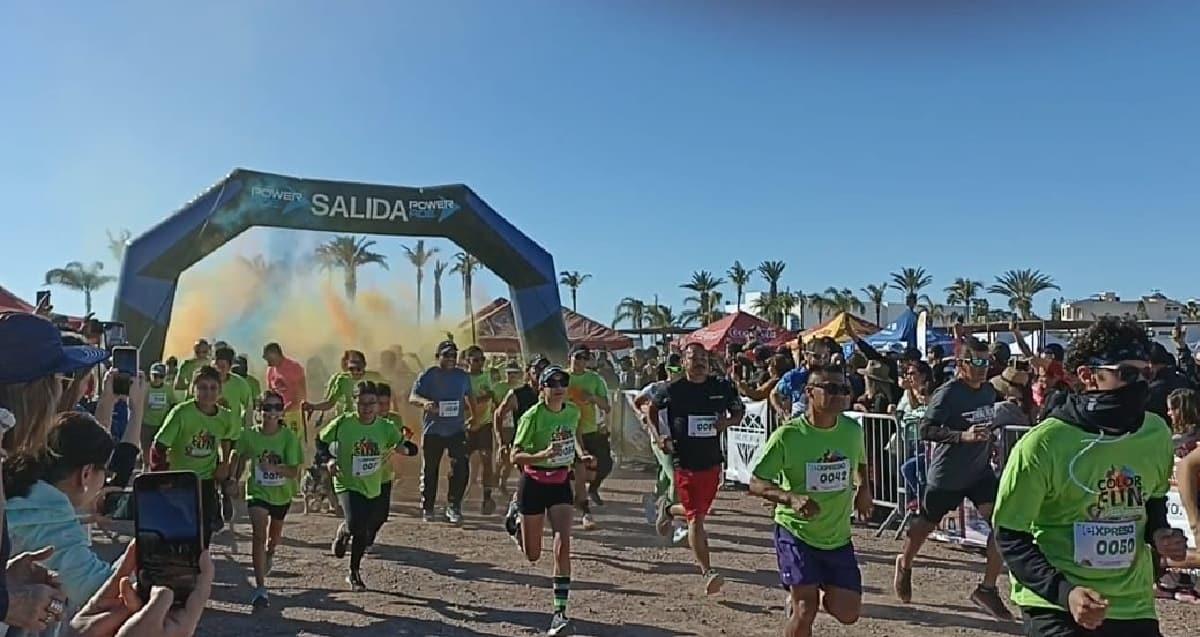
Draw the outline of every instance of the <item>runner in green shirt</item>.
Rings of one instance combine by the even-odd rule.
[[[345,581],[357,592],[367,590],[359,572],[362,557],[367,547],[373,544],[377,533],[386,518],[389,501],[382,496],[383,466],[398,460],[400,454],[394,453],[402,441],[400,433],[392,422],[379,416],[379,394],[376,382],[362,381],[355,386],[356,412],[342,414],[320,431],[318,439],[318,458],[325,463],[333,477],[334,489],[343,509],[345,520],[339,527],[332,544],[333,554],[340,559],[345,556],[347,544],[351,552],[349,573]]]
[[[179,402],[173,389],[166,381],[167,367],[159,362],[150,367],[150,381],[146,388],[147,396],[146,405],[144,411],[141,435],[141,448],[146,451],[152,448],[154,438],[169,412]],[[148,460],[148,451],[145,455]]]
[[[174,389],[181,391],[187,391],[192,385],[194,375],[203,366],[210,365],[211,345],[204,339],[199,339],[194,343],[193,348],[194,357],[183,361],[179,366],[175,378]]]
[[[215,349],[213,365],[221,375],[221,396],[219,403],[233,413],[237,424],[237,434],[234,438],[238,438],[242,430],[252,428],[254,423],[254,404],[255,396],[252,392],[249,384],[241,377],[231,372],[236,358],[234,350],[226,345],[220,343]],[[232,474],[218,484],[221,499],[222,511],[225,521],[232,523],[237,509],[235,501],[242,496],[238,486],[239,474]]]
[[[491,370],[484,368],[485,360],[484,352],[478,346],[472,345],[466,349],[467,369],[471,384],[472,418],[467,427],[467,452],[470,458],[469,476],[480,476],[483,494],[481,508],[481,515],[490,515],[495,512],[496,504],[492,497],[492,491],[494,484],[494,464],[495,432],[493,424],[493,409],[499,399],[491,377]]]
[[[573,517],[572,503],[573,499],[571,469],[577,461],[586,466],[595,462],[586,452],[580,453],[583,443],[579,428],[580,412],[576,406],[566,401],[570,375],[558,367],[547,367],[540,376],[541,400],[522,415],[518,424],[511,459],[522,470],[517,506],[521,514],[520,523],[510,531],[531,563],[540,559],[544,526],[548,517],[554,538],[553,614],[548,635],[559,635],[568,630],[570,623],[566,613],[571,579],[570,540]]]
[[[271,570],[275,548],[281,537],[284,522],[293,498],[298,491],[297,484],[303,453],[299,438],[289,427],[283,426],[283,397],[269,390],[261,396],[260,411],[263,420],[260,426],[244,430],[237,446],[239,457],[249,461],[251,466],[246,485],[246,503],[252,527],[252,558],[256,587],[250,602],[253,609],[269,607],[269,598],[265,586],[265,578]]]
[[[400,413],[387,410],[387,406],[392,405],[393,393],[390,385],[386,383],[376,383],[377,395],[381,412],[380,419],[385,421],[396,430],[400,438],[399,446],[403,447],[404,455],[415,455],[417,451],[416,445],[411,442],[409,430],[404,427],[403,419]],[[384,515],[384,523],[390,518],[390,505],[392,492],[396,474],[391,464],[386,462],[381,469],[381,483],[380,494],[389,505]]]
[[[366,370],[366,358],[363,352],[355,350],[346,350],[341,360],[343,371],[333,374],[327,382],[324,401],[317,403],[304,403],[303,408],[306,414],[315,411],[324,411],[335,408],[340,413],[349,413],[354,412],[356,408],[355,389],[358,382],[369,381],[376,383],[384,382],[383,378],[379,373]]]
[[[602,483],[612,470],[613,464],[608,431],[600,431],[597,410],[607,416],[611,411],[607,385],[598,373],[587,368],[591,358],[591,351],[585,346],[579,346],[571,354],[571,376],[568,394],[570,401],[578,407],[581,413],[580,428],[585,450],[597,459],[597,466],[594,472],[578,472],[576,488],[582,488],[586,482],[588,496],[592,504],[601,507],[604,503],[598,491]],[[585,530],[595,527],[588,503],[581,499],[582,525]]]
[[[872,510],[872,494],[862,429],[858,423],[842,415],[852,391],[840,366],[811,366],[804,390],[807,404],[805,414],[776,429],[760,452],[753,469],[750,492],[776,504],[774,541],[783,586],[790,591],[786,636],[811,636],[813,623],[821,605],[842,624],[854,624],[861,614],[862,577],[851,540],[851,513],[856,511],[861,519],[868,519]]]
[[[1155,607],[1153,549],[1168,559],[1179,560],[1186,556],[1187,542],[1183,532],[1168,525],[1166,497],[1173,466],[1173,448],[1170,429],[1159,416],[1144,411],[1149,388],[1143,377],[1149,361],[1150,343],[1143,327],[1134,322],[1103,317],[1073,341],[1065,362],[1084,385],[1084,391],[1070,396],[1016,444],[1004,468],[993,517],[998,545],[1011,572],[1012,600],[1022,608],[1027,636],[1087,635],[1133,637],[1159,637]]]
[[[503,497],[508,495],[507,483],[513,466],[510,460],[512,440],[515,436],[515,425],[510,404],[516,404],[510,392],[525,385],[525,372],[516,361],[508,363],[505,369],[505,380],[493,385],[493,392],[497,399],[496,408],[493,414],[493,425],[498,437],[494,473],[495,483]]]

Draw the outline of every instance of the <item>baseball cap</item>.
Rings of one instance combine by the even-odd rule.
[[[542,371],[539,380],[539,385],[544,386],[554,378],[560,378],[562,383],[569,383],[570,379],[570,375],[560,367],[556,366],[551,366]]]
[[[571,350],[570,354],[572,358],[580,354],[590,354],[591,352],[589,348],[585,345],[580,345],[575,347]]]
[[[167,372],[167,369],[165,365],[161,363],[156,363],[151,365],[149,371],[151,376],[165,376]]]
[[[545,367],[550,365],[551,361],[547,357],[540,355],[535,355],[531,360],[529,364],[529,368]]]
[[[61,334],[51,321],[37,315],[18,312],[0,313],[0,384],[24,383],[58,373],[66,374],[81,369],[91,367],[108,359],[111,355],[106,350],[86,345],[64,346]]]
[[[447,340],[438,344],[436,351],[437,355],[440,356],[448,352],[453,352],[457,353],[458,349],[456,344],[452,341]]]

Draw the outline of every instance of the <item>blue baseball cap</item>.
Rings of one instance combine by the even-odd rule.
[[[57,373],[69,373],[94,366],[109,359],[110,353],[103,349],[86,345],[64,345],[60,331],[51,321],[33,314],[18,312],[0,313],[0,384],[25,383]]]
[[[556,366],[551,366],[543,370],[538,381],[540,386],[545,386],[553,379],[558,378],[565,383],[569,383],[570,379],[570,375],[560,367]]]

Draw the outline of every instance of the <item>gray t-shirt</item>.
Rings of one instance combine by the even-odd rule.
[[[932,395],[922,423],[932,423],[956,431],[963,432],[976,425],[992,426],[997,395],[991,383],[985,383],[979,390],[974,390],[960,380],[956,379],[939,387]],[[993,444],[990,437],[986,442],[949,444],[936,442],[933,446],[932,458],[928,469],[928,490],[948,490],[965,489],[986,476],[995,474],[990,462],[992,454]]]

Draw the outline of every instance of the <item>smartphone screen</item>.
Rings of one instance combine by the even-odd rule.
[[[137,348],[129,346],[119,346],[112,349],[112,365],[122,374],[131,377],[136,376],[139,365],[139,357]]]
[[[176,605],[183,605],[195,585],[202,548],[200,485],[196,473],[187,471],[141,473],[134,481],[134,506],[137,547],[137,590],[143,600],[148,600],[152,586],[165,586],[173,590]]]
[[[121,491],[119,492],[111,492],[105,494],[100,514],[108,518],[114,520],[133,520],[133,495],[132,491]]]
[[[103,322],[104,345],[109,348],[121,345],[126,345],[128,342],[126,327],[124,323],[118,322]]]

